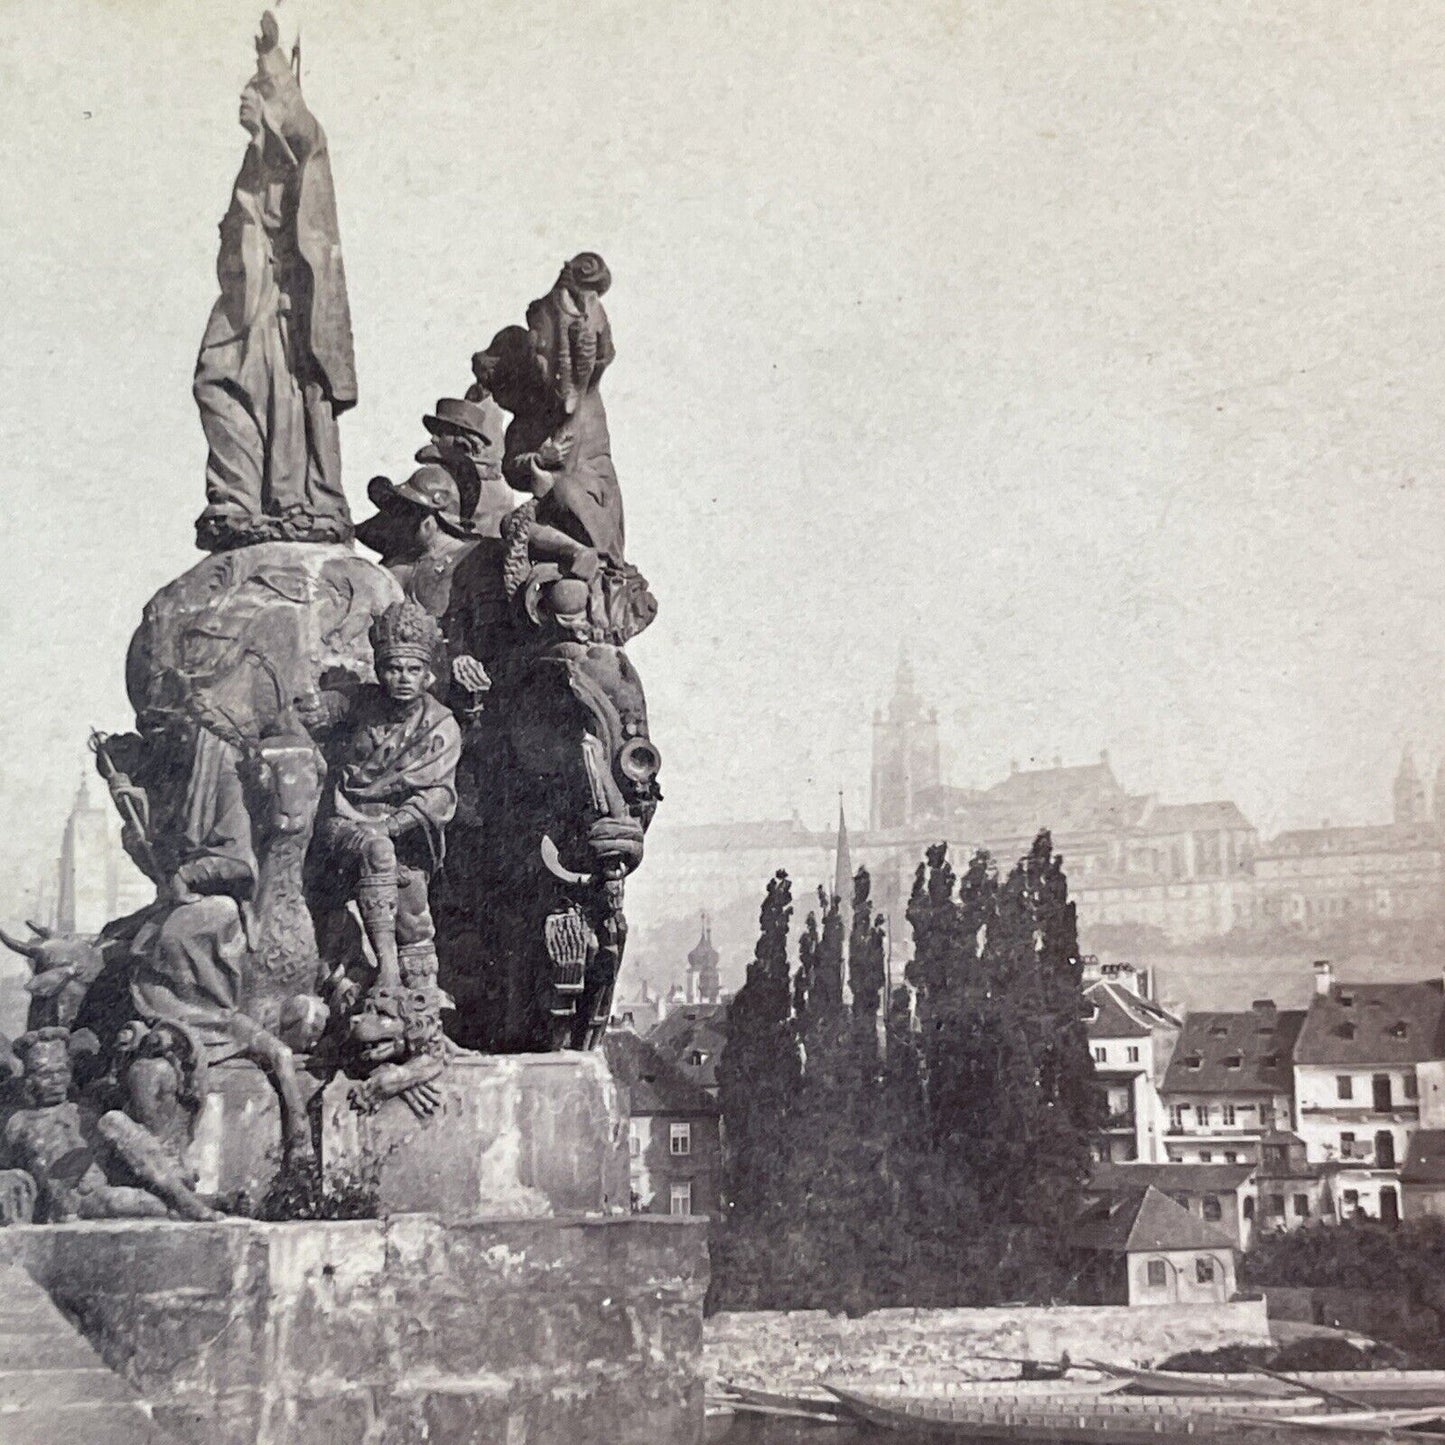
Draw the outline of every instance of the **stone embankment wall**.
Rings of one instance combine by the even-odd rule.
[[[709,1319],[705,1325],[704,1368],[708,1379],[761,1383],[767,1381],[813,1382],[821,1378],[921,1382],[991,1373],[979,1364],[979,1356],[1056,1360],[1065,1350],[1072,1360],[1130,1364],[1156,1363],[1179,1351],[1268,1342],[1270,1333],[1263,1299],[1218,1304],[1136,1307],[1015,1307],[942,1310],[880,1310],[853,1320],[819,1311],[722,1313]]]
[[[696,1445],[702,1430],[700,1352],[707,1263],[705,1226],[697,1221],[642,1217],[525,1219],[449,1224],[410,1214],[381,1221],[288,1224],[131,1222],[0,1228],[0,1262],[20,1265],[153,1407],[155,1420],[181,1440],[214,1445],[418,1445],[422,1442],[525,1441],[527,1445]]]

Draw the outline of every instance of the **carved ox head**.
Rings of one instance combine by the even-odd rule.
[[[315,819],[324,777],[324,765],[321,755],[309,738],[279,737],[262,739],[252,760],[253,783],[264,802],[253,814],[267,836],[309,835]]]
[[[0,929],[0,942],[29,961],[32,973],[24,986],[31,995],[28,1023],[30,1029],[71,1026],[89,989],[102,970],[104,958],[101,942],[92,935],[59,934],[32,922],[27,925],[33,934],[29,940],[18,939]]]

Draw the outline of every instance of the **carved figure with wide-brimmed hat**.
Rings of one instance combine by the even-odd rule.
[[[500,537],[500,522],[520,501],[502,477],[502,460],[506,418],[497,403],[487,395],[475,399],[441,398],[422,422],[433,439],[416,453],[416,461],[444,466],[454,477],[460,491],[460,516],[471,523],[479,535]]]

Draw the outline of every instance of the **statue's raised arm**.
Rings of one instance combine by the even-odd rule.
[[[353,531],[342,485],[337,417],[357,400],[351,326],[326,136],[304,101],[299,80],[299,48],[284,45],[275,12],[267,10],[257,40],[257,70],[241,92],[239,119],[250,138],[221,228],[217,271],[220,288],[200,349],[193,388],[208,446],[206,508],[197,522],[197,545],[214,552],[265,540],[347,542]]]

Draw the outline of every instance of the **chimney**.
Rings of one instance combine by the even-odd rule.
[[[1316,960],[1313,965],[1316,995],[1327,996],[1330,991],[1332,983],[1332,966],[1330,960]]]

